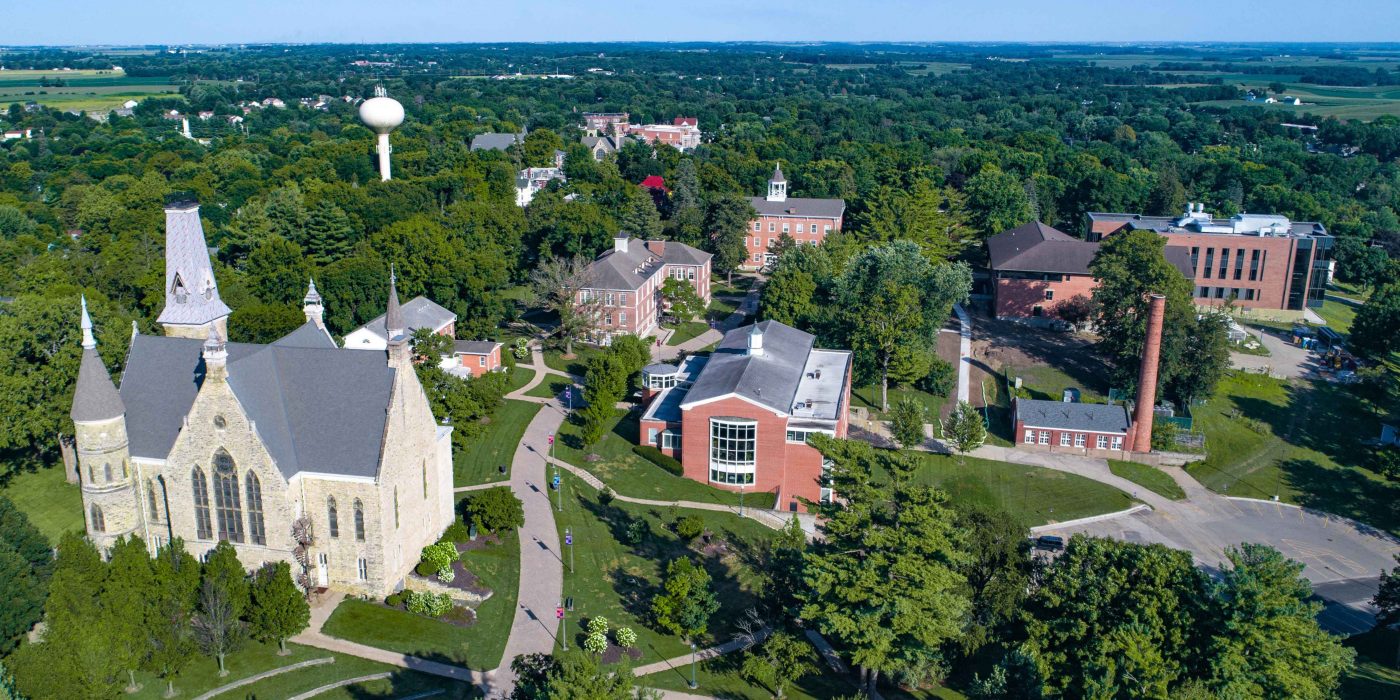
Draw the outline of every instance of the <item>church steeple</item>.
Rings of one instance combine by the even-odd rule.
[[[768,188],[767,201],[782,202],[786,200],[786,180],[779,164],[775,164],[775,170],[768,183]]]
[[[401,339],[405,334],[405,326],[396,288],[396,275],[391,263],[391,272],[389,296],[385,318],[386,339],[391,343],[397,339]]]
[[[226,333],[226,321],[231,311],[220,298],[196,202],[184,201],[169,204],[166,208],[166,258],[165,305],[158,319],[165,329],[166,335],[200,339],[206,338],[210,327],[216,327],[221,336]]]
[[[319,328],[324,328],[324,322],[323,317],[324,309],[321,296],[316,287],[313,279],[311,279],[308,286],[308,290],[303,300],[303,309],[307,322],[313,323]]]
[[[122,418],[125,412],[124,404],[97,350],[92,324],[84,296],[81,300],[82,353],[72,409],[70,415],[75,422],[101,422]]]

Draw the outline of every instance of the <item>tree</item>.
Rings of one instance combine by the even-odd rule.
[[[972,225],[977,228],[984,237],[993,235],[1033,220],[1035,215],[1025,189],[1019,179],[989,164],[968,180],[964,191]]]
[[[694,160],[689,157],[684,157],[679,162],[672,177],[671,207],[673,212],[672,217],[679,216],[682,212],[699,211],[702,205],[702,192]]]
[[[600,321],[603,298],[594,289],[595,283],[590,268],[590,262],[581,256],[569,258],[545,258],[531,275],[531,295],[534,303],[557,315],[560,321],[554,333],[564,344],[565,356],[573,357],[573,342],[584,339],[595,332]]]
[[[808,505],[817,515],[822,537],[810,545],[804,555],[801,617],[823,634],[836,639],[859,668],[867,692],[875,690],[881,674],[915,669],[937,655],[939,646],[959,634],[969,607],[963,578],[956,569],[966,557],[956,546],[952,512],[945,504],[945,494],[911,479],[917,464],[904,453],[876,449],[869,444],[817,436],[811,442],[832,464],[827,471],[828,484],[840,498]]]
[[[177,537],[160,549],[154,562],[156,584],[151,592],[150,615],[147,630],[151,653],[147,660],[148,669],[167,683],[167,698],[175,695],[173,680],[192,658],[196,648],[190,623],[194,611],[200,576],[199,562],[186,552],[182,541]]]
[[[1133,230],[1109,237],[1101,244],[1089,267],[1098,283],[1092,295],[1098,310],[1095,322],[1100,338],[1097,346],[1101,355],[1109,360],[1114,386],[1135,389],[1145,337],[1150,294],[1163,294],[1166,298],[1158,379],[1164,394],[1180,402],[1211,393],[1229,357],[1220,319],[1208,315],[1199,320],[1192,299],[1192,283],[1164,257],[1165,238],[1149,230]]]
[[[771,634],[760,646],[758,650],[750,650],[745,656],[742,667],[742,675],[770,689],[778,700],[784,699],[787,687],[805,675],[815,672],[817,656],[810,644],[784,631],[778,631]]]
[[[690,282],[672,277],[667,277],[661,286],[662,297],[669,306],[667,311],[681,323],[687,323],[702,315],[705,310],[704,302],[697,293],[694,286]]]
[[[555,162],[555,153],[564,147],[563,141],[557,133],[547,128],[538,128],[528,133],[525,137],[521,148],[526,167],[552,167]]]
[[[321,199],[310,208],[304,230],[300,239],[311,258],[317,264],[324,265],[346,256],[350,251],[353,235],[351,220],[343,210],[328,199]]]
[[[867,301],[869,305],[852,314],[855,325],[852,337],[852,347],[859,355],[869,357],[879,378],[881,387],[881,411],[889,411],[888,389],[892,365],[907,357],[911,349],[918,348],[920,341],[924,339],[923,328],[925,324],[917,289],[891,281],[880,287]]]
[[[430,328],[417,328],[412,333],[410,339],[414,364],[436,366],[442,358],[451,354],[453,350],[453,338],[437,333]]]
[[[704,226],[708,242],[707,250],[713,254],[712,265],[715,271],[726,275],[727,282],[732,283],[732,273],[749,260],[745,242],[750,224],[757,216],[757,212],[748,201],[736,195],[724,194],[713,197],[706,207]]]
[[[762,287],[758,314],[761,319],[774,320],[790,326],[799,327],[805,326],[808,319],[815,315],[818,309],[814,298],[817,291],[816,282],[810,273],[794,265],[781,265],[781,258],[777,268],[769,277],[768,282]]]
[[[1352,325],[1348,344],[1359,352],[1378,358],[1384,358],[1400,346],[1400,282],[1393,282],[1379,288],[1358,311]]]
[[[604,352],[589,359],[585,376],[584,393],[585,407],[577,413],[584,427],[583,438],[585,444],[590,445],[601,439],[609,421],[615,416],[615,405],[626,395],[629,375],[622,359],[616,353]]]
[[[1247,543],[1225,550],[1229,565],[1225,567],[1214,595],[1214,609],[1209,617],[1217,628],[1207,653],[1212,665],[1212,685],[1220,697],[1285,697],[1318,700],[1335,697],[1340,680],[1351,669],[1355,652],[1319,626],[1316,617],[1324,605],[1311,600],[1312,587],[1302,575],[1303,564],[1286,559],[1279,551],[1263,545]]]
[[[242,618],[248,610],[250,603],[250,591],[246,569],[239,560],[233,545],[226,540],[222,540],[207,555],[203,566],[202,579],[205,583],[211,583],[222,592],[231,607],[234,618]],[[205,595],[201,591],[201,599]]]
[[[193,618],[192,625],[195,639],[204,653],[214,656],[217,661],[220,677],[226,676],[225,656],[240,649],[246,635],[246,626],[238,617],[228,589],[213,580],[206,580],[201,587],[199,598],[199,611]]]
[[[892,434],[897,442],[906,449],[922,445],[925,437],[924,426],[927,419],[927,409],[922,403],[910,397],[906,397],[895,403],[889,414]]]
[[[679,557],[668,564],[661,592],[652,600],[651,611],[660,626],[686,639],[692,640],[706,633],[711,615],[719,609],[719,601],[711,586],[711,578],[702,566],[698,566],[687,557]]]
[[[969,223],[966,195],[950,187],[942,188],[925,178],[919,178],[910,188],[883,186],[877,189],[869,202],[865,211],[852,222],[864,239],[881,242],[907,240],[915,242],[930,260],[939,260],[953,257],[973,241],[975,233]]]
[[[621,190],[621,201],[615,211],[614,216],[619,230],[640,241],[653,240],[660,235],[662,228],[661,220],[654,200],[649,191],[640,187],[628,185]]]
[[[943,435],[954,447],[959,453],[967,453],[983,445],[987,435],[984,419],[981,413],[969,403],[965,401],[960,401],[957,406],[941,424]]]
[[[499,533],[524,526],[525,519],[522,501],[507,487],[494,487],[471,495],[463,502],[464,516],[471,520],[479,529],[494,533]]]
[[[275,304],[253,303],[240,306],[234,310],[228,324],[230,341],[263,344],[268,344],[286,335],[307,321],[301,309],[290,304],[274,303]]]
[[[1339,267],[1338,277],[1359,284],[1363,290],[1374,289],[1391,280],[1393,276],[1389,256],[1383,247],[1369,245],[1355,238],[1342,238],[1337,241],[1334,257]]]
[[[121,655],[122,665],[128,673],[128,692],[134,692],[138,687],[135,680],[135,671],[144,665],[149,651],[146,628],[151,614],[150,603],[150,591],[155,586],[154,571],[146,544],[139,537],[120,537],[114,544],[110,555],[108,576],[101,594],[102,603],[109,618],[110,642]]]
[[[7,605],[0,606],[0,654],[9,653],[20,635],[29,630],[41,619],[53,562],[49,544],[23,513],[5,495],[0,495],[0,590],[9,591],[10,595]]]
[[[311,275],[311,266],[302,248],[291,240],[273,235],[263,240],[250,252],[246,264],[246,274],[249,285],[260,300],[265,303],[295,304],[301,300],[305,293],[307,282]]]
[[[572,653],[559,657],[548,672],[545,682],[545,694],[541,696],[550,700],[632,700],[638,697],[633,674],[629,669],[624,668],[609,672],[602,669],[596,656],[590,654]]]
[[[251,606],[249,612],[249,621],[252,635],[262,641],[277,641],[281,655],[288,654],[285,643],[288,638],[297,635],[309,625],[310,609],[305,597],[292,580],[289,563],[282,561],[265,563],[255,574],[251,588]]]
[[[957,643],[964,656],[970,656],[1000,635],[1019,615],[1030,585],[1032,565],[1028,535],[1025,527],[1007,512],[969,505],[961,508],[956,516],[955,527],[964,536],[963,542],[969,555],[957,569],[965,578],[970,606],[967,624]]]

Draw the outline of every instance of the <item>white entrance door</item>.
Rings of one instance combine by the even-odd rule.
[[[317,570],[318,584],[321,587],[328,587],[328,555],[323,552],[318,554],[318,572]]]

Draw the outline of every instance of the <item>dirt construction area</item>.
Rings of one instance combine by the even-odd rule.
[[[1061,383],[1068,383],[1095,394],[1106,394],[1108,388],[1106,372],[1094,353],[1092,338],[1078,334],[1049,331],[1010,321],[998,320],[982,314],[972,314],[972,363],[970,400],[976,406],[984,405],[981,388],[984,382],[991,402],[994,388],[1003,368],[1018,376],[1034,375],[1046,371],[1058,374]]]

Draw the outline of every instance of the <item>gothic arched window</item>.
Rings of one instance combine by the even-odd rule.
[[[336,501],[333,497],[327,497],[327,506],[328,528],[331,539],[338,538],[339,534],[338,513]]]
[[[203,471],[196,466],[192,471],[191,475],[197,532],[197,538],[207,540],[212,538],[212,531],[207,482]]]
[[[110,483],[113,479],[113,474],[112,469],[110,463],[104,463],[104,478],[106,483]]]
[[[243,515],[237,476],[231,456],[221,449],[214,456],[214,485],[215,507],[218,517],[219,539],[241,544],[244,540]]]
[[[250,470],[247,474],[246,481],[249,536],[252,543],[259,545],[266,545],[262,498],[260,482],[255,473]]]
[[[91,531],[97,533],[101,533],[105,531],[105,523],[103,513],[101,509],[97,504],[93,504],[90,509]]]
[[[147,479],[146,486],[148,494],[148,499],[150,518],[151,522],[157,522],[161,521],[159,501],[155,483],[153,479]]]
[[[357,541],[365,542],[365,532],[363,506],[361,500],[357,498],[353,503],[355,535]]]

